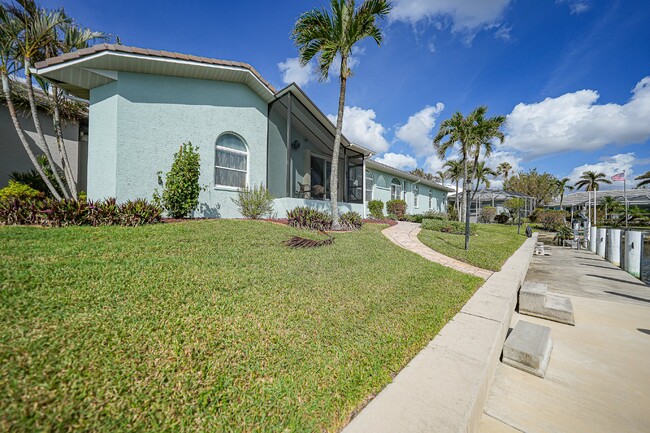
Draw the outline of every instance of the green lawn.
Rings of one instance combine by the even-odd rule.
[[[431,263],[392,244],[380,234],[381,225],[367,225],[361,232],[337,234],[334,246],[296,251],[282,246],[282,241],[302,231],[271,223],[246,221],[200,221],[135,228],[72,228],[0,227],[0,431],[305,431],[337,431],[367,398],[381,389],[420,350],[462,306],[483,281]]]
[[[517,235],[517,226],[494,224],[478,224],[478,230],[477,235],[470,238],[470,250],[464,250],[464,235],[451,234],[422,229],[418,237],[421,242],[440,253],[484,269],[499,271],[505,262],[521,245],[526,239],[524,225],[521,229],[521,234]]]

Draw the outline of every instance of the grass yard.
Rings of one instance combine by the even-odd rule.
[[[422,229],[418,236],[419,240],[429,247],[440,253],[484,269],[499,271],[507,259],[522,245],[526,238],[524,225],[521,229],[521,234],[517,235],[517,226],[497,224],[478,224],[478,230],[477,235],[470,238],[470,249],[466,251],[464,247],[464,235],[451,234]]]
[[[271,223],[247,221],[199,221],[132,228],[119,227],[46,229],[33,227],[0,227],[0,431],[92,431],[96,432],[147,431],[255,431],[298,432],[337,431],[366,400],[381,389],[452,318],[483,280],[433,264],[392,244],[380,234],[381,225],[367,225],[361,232],[337,234],[334,246],[305,250],[290,250],[281,241],[302,231]]]

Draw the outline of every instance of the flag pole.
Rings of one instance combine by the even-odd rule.
[[[625,174],[625,170],[623,170],[623,200],[625,200],[625,227],[627,230],[627,184],[626,186],[627,180],[627,175]]]

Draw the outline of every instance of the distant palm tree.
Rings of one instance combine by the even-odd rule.
[[[607,177],[604,173],[597,173],[593,171],[586,171],[580,176],[580,180],[573,186],[577,189],[585,188],[586,191],[594,191],[594,214],[593,223],[596,224],[596,209],[597,199],[596,194],[600,187],[600,184],[610,184],[612,183]]]
[[[613,197],[611,196],[604,196],[601,200],[602,206],[604,206],[605,212],[605,220],[609,219],[608,218],[608,212],[615,212],[622,209],[623,205],[620,202]]]
[[[446,177],[455,183],[455,208],[456,208],[459,220],[460,220],[460,202],[458,194],[459,194],[459,182],[462,177],[463,167],[462,163],[457,160],[447,160],[443,166],[447,168],[446,172]]]
[[[566,177],[562,179],[557,179],[556,182],[557,191],[560,195],[560,207],[562,208],[563,201],[565,190],[570,190],[570,191],[574,189],[575,188],[567,183],[571,180]]]
[[[292,32],[292,36],[299,49],[299,59],[302,66],[306,66],[314,57],[318,55],[318,67],[321,79],[326,80],[333,62],[340,56],[340,87],[336,129],[333,148],[330,184],[331,196],[332,226],[335,230],[340,228],[338,210],[338,167],[345,101],[347,79],[351,76],[352,72],[348,64],[354,45],[365,38],[370,37],[380,46],[383,38],[381,31],[377,25],[377,21],[386,17],[390,11],[392,6],[388,0],[366,0],[357,8],[354,0],[330,0],[331,13],[324,9],[316,9],[303,13],[298,19]]]
[[[474,196],[482,183],[485,184],[486,188],[489,188],[491,184],[489,176],[495,177],[497,176],[497,172],[486,166],[486,162],[482,161],[475,166],[474,171],[474,179],[476,183],[474,190]]]
[[[436,173],[437,177],[443,186],[445,186],[445,181],[447,178],[447,173],[444,171],[437,171]]]
[[[650,184],[650,171],[648,171],[643,174],[639,176],[636,177],[635,180],[640,180],[642,181],[637,184],[637,188],[645,187],[646,185]]]
[[[497,166],[497,173],[505,175],[504,176],[505,180],[507,180],[510,172],[512,169],[512,165],[507,162],[503,162]]]

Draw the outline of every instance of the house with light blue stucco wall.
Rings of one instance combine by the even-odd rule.
[[[168,171],[175,153],[181,144],[189,141],[198,146],[201,159],[200,183],[204,187],[195,216],[219,218],[236,218],[241,216],[232,201],[241,187],[264,184],[275,198],[274,205],[276,217],[284,217],[287,210],[304,205],[324,210],[329,210],[332,156],[335,126],[296,84],[277,91],[248,64],[118,45],[102,44],[36,63],[33,73],[53,82],[73,95],[89,100],[89,126],[87,168],[87,194],[90,199],[116,197],[118,201],[151,197],[158,186],[158,173]],[[399,198],[407,202],[407,212],[411,214],[446,210],[449,188],[371,160],[373,152],[342,137],[339,164],[339,198],[341,212],[352,210],[366,216],[368,200]]]

